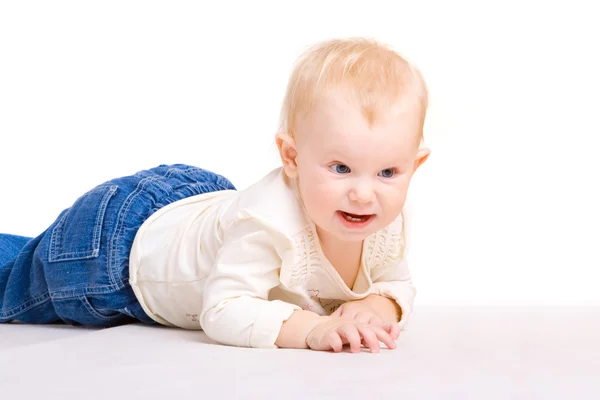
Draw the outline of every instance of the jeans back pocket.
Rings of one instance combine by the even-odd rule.
[[[106,185],[96,187],[82,196],[68,209],[62,215],[52,230],[49,247],[48,261],[53,262],[86,259],[98,257],[104,219],[109,200],[113,197],[118,189],[117,185]]]

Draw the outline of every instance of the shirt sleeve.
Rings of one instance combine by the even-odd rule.
[[[268,301],[269,291],[280,284],[279,275],[282,260],[277,250],[275,242],[283,239],[266,226],[262,226],[253,219],[243,219],[234,222],[232,226],[226,229],[223,245],[217,256],[216,263],[206,280],[200,317],[200,323],[207,336],[223,344],[244,347],[273,348],[282,325],[299,306],[278,300]]]
[[[389,256],[382,265],[376,267],[371,270],[371,279],[373,283],[371,293],[387,297],[394,300],[402,310],[402,315],[399,324],[401,329],[405,328],[413,311],[414,301],[417,291],[413,283],[407,260],[408,250],[408,231],[410,228],[409,212],[405,209],[400,217],[390,229],[389,235],[396,236],[396,240],[389,240],[390,247],[384,252]]]
[[[407,324],[410,316],[412,312],[416,295],[416,289],[412,282],[411,276],[407,264],[406,259],[394,265],[377,269],[377,276],[372,276],[373,282],[370,293],[387,297],[393,299],[402,310],[401,320],[399,322],[400,328],[404,328]]]

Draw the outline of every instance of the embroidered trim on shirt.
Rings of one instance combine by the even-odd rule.
[[[403,220],[396,220],[389,226],[376,232],[375,234],[371,235],[366,239],[369,242],[367,243],[368,255],[367,260],[369,269],[378,266],[395,264],[404,257],[405,242],[403,224]]]
[[[310,227],[307,227],[293,238],[293,243],[294,255],[292,264],[290,266],[290,276],[292,283],[297,284],[305,283],[308,279],[310,272],[316,268],[321,268],[321,262],[315,241],[317,239]]]

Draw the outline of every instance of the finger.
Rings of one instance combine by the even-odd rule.
[[[364,342],[369,349],[373,353],[379,353],[380,349],[379,341],[376,334],[372,326],[366,325],[358,325],[358,330],[362,337]]]
[[[376,325],[382,327],[386,326],[385,325],[383,321],[379,316],[373,315],[372,315],[368,321],[368,323],[372,325]]]
[[[340,317],[343,310],[343,306],[341,306],[337,308],[331,315],[331,316],[336,317]]]
[[[394,340],[398,339],[400,331],[400,327],[399,327],[398,323],[384,323],[382,327]]]
[[[383,329],[379,327],[375,326],[371,326],[371,328],[375,334],[379,341],[383,342],[389,350],[390,349],[394,349],[396,348],[396,344],[394,340],[390,335],[390,334]]]
[[[389,332],[391,337],[395,340],[399,338],[400,331],[400,327],[398,323],[392,323],[391,326],[391,328]]]
[[[361,337],[355,325],[350,324],[346,324],[339,328],[338,332],[342,338],[350,345],[350,349],[352,353],[360,352],[361,344]]]
[[[342,340],[340,336],[337,332],[330,332],[327,336],[327,342],[328,344],[334,352],[341,352],[343,348],[343,344]]]

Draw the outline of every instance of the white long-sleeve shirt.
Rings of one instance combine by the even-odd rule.
[[[210,338],[224,344],[248,347],[273,347],[282,325],[295,310],[304,309],[328,316],[343,302],[360,299],[370,294],[379,294],[395,300],[402,310],[401,329],[405,326],[411,313],[416,293],[406,261],[406,246],[403,215],[386,228],[372,234],[364,241],[360,270],[352,288],[348,287],[335,269],[323,254],[313,222],[308,218],[292,186],[281,168],[277,168],[253,185],[242,191],[225,190],[198,195],[177,201],[160,209],[144,222],[136,235],[130,256],[130,283],[145,312],[160,324],[190,329],[203,329]]]

